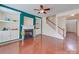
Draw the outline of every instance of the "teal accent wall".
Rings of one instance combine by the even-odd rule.
[[[22,30],[22,26],[21,25],[25,24],[23,23],[24,21],[24,16],[28,17],[33,18],[33,25],[35,25],[36,21],[36,17],[40,18],[41,19],[43,18],[35,15],[33,15],[28,13],[14,8],[6,6],[7,5],[0,4],[0,7],[4,7],[10,9],[21,13],[20,16],[20,28],[19,33],[20,31],[19,37],[21,40],[22,36],[21,34]]]
[[[21,33],[22,31],[22,26],[21,25],[23,25],[23,16],[24,15],[20,14],[20,32],[19,30],[20,35],[19,33],[19,39],[23,38],[22,37]]]

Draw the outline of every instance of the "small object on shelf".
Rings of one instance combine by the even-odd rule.
[[[35,29],[39,29],[41,28],[37,28]]]
[[[13,22],[16,22],[16,20],[13,20]]]
[[[7,18],[6,16],[5,21],[10,21],[10,18]]]
[[[3,30],[3,31],[8,30],[8,29],[4,27]]]
[[[40,23],[35,23],[38,24]]]
[[[9,17],[8,20],[9,21],[10,21]]]

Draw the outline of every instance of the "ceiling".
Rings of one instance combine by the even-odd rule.
[[[0,8],[0,12],[5,13],[14,14],[18,14],[19,12],[14,11],[7,8],[1,7]]]
[[[43,17],[45,16],[49,16],[60,13],[72,10],[77,9],[79,9],[79,4],[44,4],[44,7],[46,7],[50,8],[50,12],[49,10],[47,14],[38,14],[37,11],[36,11],[33,9],[39,8],[40,4],[4,4],[10,7],[18,9],[28,13],[32,14]]]

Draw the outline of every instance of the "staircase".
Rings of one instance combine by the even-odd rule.
[[[47,17],[46,19],[46,23],[56,32],[64,38],[64,29],[63,29],[59,26],[56,25],[56,22],[53,21],[56,20],[56,17],[52,17],[52,19],[51,19]]]

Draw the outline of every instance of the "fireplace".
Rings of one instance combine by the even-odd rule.
[[[24,39],[31,38],[33,38],[33,29],[26,29],[24,30],[25,36],[24,34]]]

